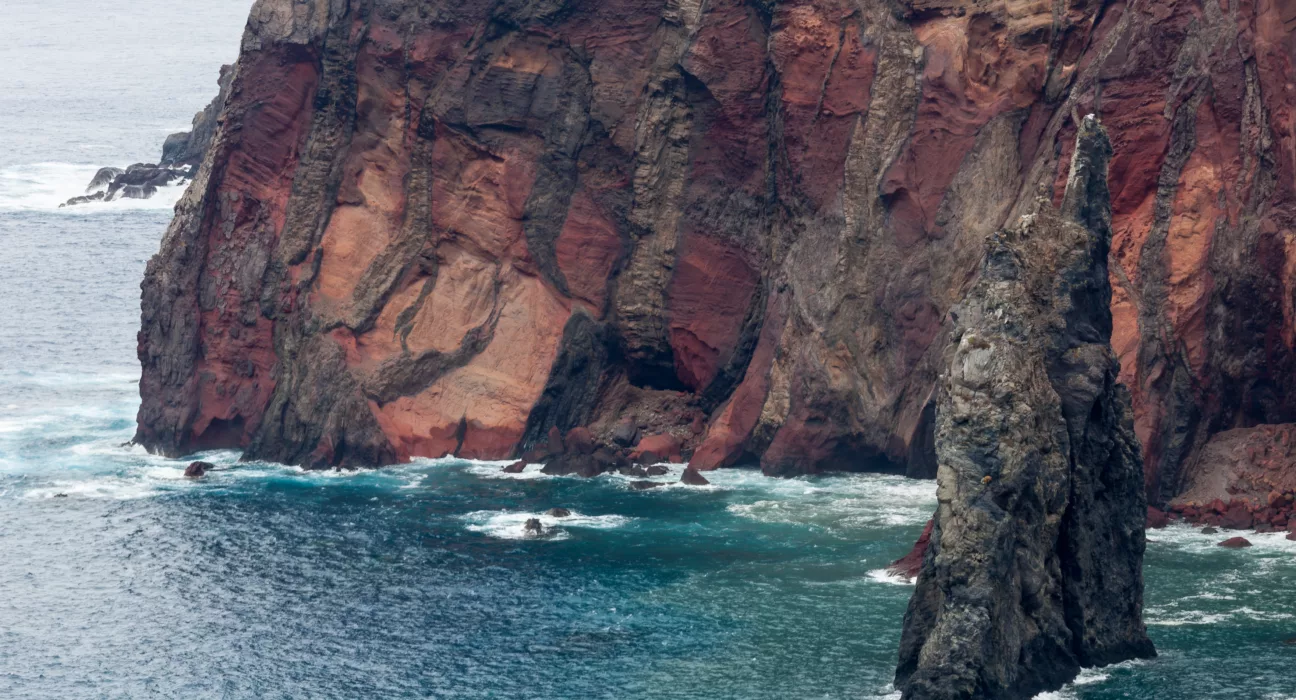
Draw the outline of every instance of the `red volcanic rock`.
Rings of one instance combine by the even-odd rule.
[[[1222,547],[1235,549],[1253,547],[1252,543],[1246,539],[1241,537],[1234,537],[1219,543],[1218,546]]]
[[[1235,504],[1228,509],[1223,515],[1221,519],[1221,524],[1224,528],[1238,530],[1248,529],[1252,528],[1255,523],[1254,516],[1246,506],[1242,504]]]
[[[641,439],[630,455],[631,460],[639,463],[650,464],[663,461],[675,463],[682,462],[681,449],[682,445],[680,440],[674,436],[669,434],[647,436]]]
[[[1164,0],[1121,6],[1002,3],[948,7],[902,0],[669,3],[617,0],[587,3],[344,4],[330,13],[306,12],[290,0],[258,1],[208,153],[144,279],[138,352],[143,369],[137,442],[173,457],[209,448],[242,448],[246,457],[321,467],[375,465],[445,455],[542,461],[569,451],[556,436],[589,426],[594,446],[615,444],[612,428],[628,414],[648,433],[691,434],[680,448],[702,471],[749,461],[772,473],[883,469],[933,476],[932,391],[949,329],[948,313],[977,273],[984,237],[1063,193],[1078,117],[1095,111],[1111,133],[1113,344],[1133,400],[1151,502],[1160,505],[1197,486],[1212,499],[1294,492],[1296,389],[1296,100],[1286,4],[1241,3],[1220,11]],[[675,407],[659,425],[640,421],[655,400]],[[1213,432],[1243,425],[1247,438]]]
[[[924,557],[930,541],[934,525],[934,520],[929,520],[913,548],[908,554],[892,563],[888,569],[889,572],[913,580],[919,575]]]
[[[711,483],[695,469],[691,467],[687,467],[684,471],[681,477],[680,483],[687,485],[698,486],[707,486]]]
[[[1147,510],[1147,522],[1146,527],[1149,529],[1160,529],[1168,526],[1170,522],[1168,515],[1164,512],[1150,505]]]
[[[1286,540],[1291,541],[1296,541],[1296,532],[1289,532],[1286,537]]]

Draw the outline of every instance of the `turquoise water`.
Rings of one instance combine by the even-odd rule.
[[[776,480],[743,469],[718,473],[713,488],[678,487],[636,493],[618,476],[592,480],[501,474],[497,465],[438,460],[377,472],[315,475],[276,465],[238,464],[235,452],[204,455],[227,469],[196,483],[180,477],[185,462],[153,457],[127,446],[138,401],[134,352],[139,278],[167,223],[176,191],[149,202],[57,211],[97,166],[152,159],[165,133],[182,126],[211,94],[217,65],[232,59],[248,2],[140,2],[89,23],[81,2],[8,2],[0,37],[0,179],[0,635],[0,698],[887,698],[901,619],[911,588],[884,575],[885,563],[905,553],[934,507],[933,484],[879,476]],[[1153,661],[1088,672],[1060,698],[1224,698],[1278,700],[1296,699],[1296,631],[1296,543],[1258,534],[1250,551],[1221,550],[1217,538],[1179,528],[1152,533],[1147,565],[1149,631],[1163,654]],[[576,511],[547,541],[521,539],[525,519],[557,505]]]

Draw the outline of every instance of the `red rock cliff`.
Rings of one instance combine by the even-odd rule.
[[[1131,390],[1154,502],[1172,496],[1209,437],[1223,430],[1296,420],[1293,199],[1296,0],[1149,0],[1067,3],[849,0],[352,0],[257,0],[216,140],[144,280],[140,442],[164,453],[243,446],[249,456],[320,466],[388,463],[416,456],[508,457],[578,425],[605,442],[627,422],[641,434],[671,434],[703,469],[758,459],[769,473],[874,468],[933,475],[932,394],[947,312],[970,285],[987,235],[1030,209],[1037,196],[1060,198],[1079,114],[1099,113],[1112,135],[1114,344]]]

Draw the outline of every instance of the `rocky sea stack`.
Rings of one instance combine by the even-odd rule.
[[[938,510],[916,589],[905,619],[897,683],[906,700],[1026,700],[1071,681],[1081,668],[1155,655],[1142,621],[1145,502],[1142,459],[1134,431],[1129,393],[1117,380],[1119,365],[1109,343],[1112,329],[1108,267],[1111,214],[1107,177],[1111,146],[1101,126],[1091,115],[1082,121],[1060,212],[1041,200],[1038,211],[990,238],[981,274],[965,300],[951,311],[953,328],[937,399],[935,442],[938,462]]]

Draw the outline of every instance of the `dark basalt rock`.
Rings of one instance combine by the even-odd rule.
[[[711,484],[698,470],[688,466],[684,471],[681,477],[680,483],[688,485],[699,486],[706,486]]]
[[[102,191],[88,195],[75,197],[71,198],[66,202],[60,205],[60,208],[71,206],[75,206],[92,202],[103,201],[106,196],[106,192]]]
[[[184,473],[185,478],[199,478],[204,477],[210,471],[214,469],[214,465],[206,462],[197,461],[189,464]]]
[[[1237,549],[1244,548],[1248,548],[1253,546],[1251,542],[1245,538],[1241,537],[1234,537],[1221,542],[1217,546],[1225,548]]]
[[[73,197],[61,206],[74,206],[95,201],[116,201],[122,199],[148,199],[155,195],[158,188],[179,184],[194,177],[216,134],[220,113],[229,95],[234,73],[232,66],[226,65],[221,68],[218,94],[206,108],[195,115],[191,131],[172,134],[163,142],[161,159],[158,164],[135,163],[125,169],[113,167],[100,168],[86,188],[88,197]]]
[[[550,509],[547,513],[547,515],[557,518],[565,518],[571,516],[571,511],[565,508],[559,508]]]
[[[92,193],[99,190],[104,190],[117,178],[125,173],[124,169],[112,167],[104,167],[99,170],[87,186],[87,193]]]
[[[917,586],[905,617],[896,682],[905,700],[1025,700],[1070,682],[1082,668],[1156,655],[1142,621],[1144,530],[1147,512],[1140,447],[1134,434],[1130,395],[1117,381],[1119,367],[1111,347],[1110,286],[1107,267],[1111,213],[1106,178],[1111,146],[1103,129],[1092,116],[1082,121],[1061,212],[1038,200],[1038,211],[988,239],[981,275],[952,316],[953,324],[938,392],[935,442],[938,459],[938,510]]]
[[[1218,533],[1218,529],[1214,527],[1207,527],[1200,530],[1201,534],[1212,535]]]
[[[527,520],[524,526],[527,537],[540,537],[546,535],[546,530],[541,521],[537,518],[532,518]]]
[[[665,486],[664,483],[644,480],[642,481],[636,481],[631,483],[631,488],[635,490],[649,490]]]
[[[642,468],[648,477],[663,476],[669,474],[669,468],[661,465],[652,465]]]
[[[519,474],[524,472],[527,462],[523,459],[501,469],[503,473],[514,474]]]

